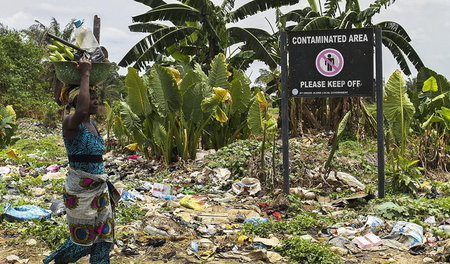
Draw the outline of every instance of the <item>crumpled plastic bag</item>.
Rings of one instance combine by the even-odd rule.
[[[59,171],[60,167],[58,164],[53,164],[49,166],[45,169],[48,171],[52,173],[55,173]]]
[[[64,202],[61,200],[55,199],[51,201],[51,204],[50,209],[54,214],[58,216],[63,214],[64,213],[66,208]]]
[[[52,212],[51,210],[47,210],[33,205],[26,205],[12,207],[8,202],[3,209],[4,213],[9,217],[15,220],[27,220],[44,218],[48,218],[50,217]]]
[[[180,205],[184,206],[184,207],[196,210],[200,210],[199,211],[204,209],[204,202],[205,204],[204,198],[198,196],[186,195],[179,201]]]
[[[423,227],[414,223],[403,221],[398,222],[394,223],[391,233],[382,238],[385,239],[394,239],[400,242],[409,246],[410,247],[424,243]]]
[[[80,59],[80,58],[84,57],[91,60],[91,62],[104,62],[106,58],[103,51],[100,47],[97,47],[93,52],[83,51],[77,51],[74,55],[74,61],[79,61]]]
[[[251,195],[256,195],[260,190],[261,192],[261,185],[259,180],[255,178],[244,177],[240,182],[236,182],[232,184],[232,189],[236,194],[240,194],[243,192],[247,191]]]

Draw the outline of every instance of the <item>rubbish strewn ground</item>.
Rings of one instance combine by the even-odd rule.
[[[114,184],[122,190],[122,199],[117,211],[116,245],[112,254],[112,263],[292,263],[301,258],[303,263],[444,263],[450,261],[450,197],[449,174],[439,172],[440,181],[424,179],[418,198],[414,199],[405,195],[395,195],[381,200],[372,195],[376,188],[376,153],[353,142],[344,143],[340,148],[349,149],[352,154],[338,153],[334,171],[324,178],[321,168],[328,155],[327,135],[320,134],[291,140],[292,180],[291,196],[285,197],[277,187],[280,183],[276,175],[280,165],[273,171],[270,164],[263,170],[258,166],[257,142],[237,142],[224,151],[199,153],[197,161],[177,163],[165,168],[160,162],[144,160],[138,153],[121,150],[110,151],[106,156],[106,170]],[[23,140],[15,151],[19,159],[8,156],[4,150],[0,155],[0,185],[1,207],[9,203],[16,211],[26,205],[32,205],[47,210],[54,209],[49,218],[15,221],[11,216],[20,217],[3,208],[0,231],[0,263],[38,263],[67,236],[64,224],[64,213],[58,205],[67,168],[65,155],[58,129],[48,131],[37,121],[21,122]],[[32,148],[26,140],[44,142],[41,147]],[[88,263],[88,259],[84,258],[78,263]],[[271,161],[271,154],[267,153],[267,161]],[[245,157],[242,161],[235,157]]]

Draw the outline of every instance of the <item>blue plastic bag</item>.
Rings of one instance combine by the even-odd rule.
[[[136,196],[133,194],[127,191],[124,191],[121,196],[121,198],[123,201],[134,202],[136,201]]]
[[[5,214],[9,217],[15,220],[27,220],[44,218],[48,218],[50,217],[52,212],[51,210],[47,210],[33,205],[28,205],[18,206],[12,207],[8,202],[3,209]]]
[[[244,223],[251,223],[257,225],[263,223],[269,222],[270,220],[266,218],[260,217],[250,217],[246,219],[245,219]]]

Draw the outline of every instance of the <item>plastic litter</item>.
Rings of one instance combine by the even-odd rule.
[[[10,173],[11,169],[8,167],[0,167],[0,175],[2,175]]]
[[[165,236],[169,236],[169,235],[166,231],[156,228],[152,226],[149,225],[144,228],[144,230],[150,235],[156,235]]]
[[[372,194],[357,194],[350,197],[348,197],[337,199],[331,202],[334,207],[340,207],[344,208],[345,207],[352,208],[357,206],[364,202],[364,203],[376,197]]]
[[[184,206],[184,207],[196,210],[202,210],[204,209],[204,205],[205,203],[204,198],[202,198],[198,196],[186,195],[179,201],[180,205]]]
[[[156,197],[163,200],[178,200],[178,198],[176,196],[172,195],[162,195],[164,196]]]
[[[378,217],[374,216],[369,216],[368,215],[367,220],[364,226],[366,227],[370,227],[370,228],[372,231],[377,229],[379,227],[383,225],[384,225],[384,220]]]
[[[273,217],[277,220],[279,221],[282,220],[282,216],[280,212],[269,206],[269,204],[265,204],[267,203],[263,204],[258,204],[258,207],[263,211],[269,216]]]
[[[127,157],[127,160],[131,160],[138,161],[139,159],[140,158],[136,155],[131,155]]]
[[[393,228],[390,234],[382,238],[395,239],[402,243],[407,245],[410,247],[420,244],[424,243],[423,228],[419,225],[413,223],[401,221],[394,223]]]
[[[257,225],[261,224],[262,223],[266,223],[270,221],[269,219],[261,217],[250,217],[246,219],[245,218],[244,223],[251,223]]]
[[[312,191],[300,187],[296,187],[294,188],[290,188],[289,192],[293,194],[296,194],[303,198],[307,199],[308,200],[314,200],[316,198],[316,194]]]
[[[56,164],[55,164],[48,166],[46,169],[46,170],[51,172],[54,173],[58,172],[60,168],[60,166]]]
[[[136,196],[130,192],[128,191],[124,191],[121,196],[121,198],[123,201],[127,201],[134,202],[136,201]]]
[[[438,228],[442,230],[446,231],[450,233],[450,225],[440,225]]]
[[[199,250],[199,243],[196,241],[191,241],[190,247],[191,245],[191,250],[194,252],[198,252]]]
[[[174,194],[174,189],[169,185],[159,183],[155,183],[152,187],[152,195],[156,197],[162,197],[166,195],[170,195]]]
[[[236,194],[240,194],[247,191],[250,195],[256,195],[260,190],[261,192],[261,185],[259,180],[255,178],[251,178],[245,177],[247,178],[243,178],[240,182],[236,182],[232,184],[232,189]]]
[[[154,247],[159,247],[163,246],[166,242],[166,239],[152,239],[146,243],[148,244],[146,245]]]
[[[356,237],[351,241],[356,244],[361,248],[364,249],[366,249],[381,245],[382,244],[382,240],[377,236],[372,233],[369,233],[364,236]]]
[[[347,173],[343,172],[336,172],[338,173],[331,171],[329,177],[333,177],[337,179],[338,181],[342,182],[347,185],[351,187],[353,187],[359,190],[364,190],[365,188],[365,184],[361,183],[357,178]]]
[[[53,213],[53,214],[57,216],[62,215],[65,211],[65,206],[63,201],[61,200],[55,199],[51,201],[51,204],[50,209]]]
[[[266,246],[270,247],[274,247],[280,245],[280,240],[274,236],[273,235],[269,235],[269,238],[267,238],[255,237],[253,240],[254,243],[260,243]]]
[[[75,45],[89,52],[93,52],[96,48],[99,48],[99,44],[92,31],[92,30],[84,25],[84,19],[82,20],[78,19],[73,22],[75,26],[74,33],[73,31],[75,41]]]
[[[52,211],[48,210],[32,205],[15,206],[15,207],[12,206],[8,203],[6,203],[4,208],[3,209],[4,213],[9,217],[15,220],[27,220],[45,218],[49,218],[51,215]]]

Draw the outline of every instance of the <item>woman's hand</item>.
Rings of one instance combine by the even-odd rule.
[[[77,64],[77,67],[79,71],[82,76],[86,75],[90,75],[90,74],[92,67],[91,60],[83,56],[82,56]]]

